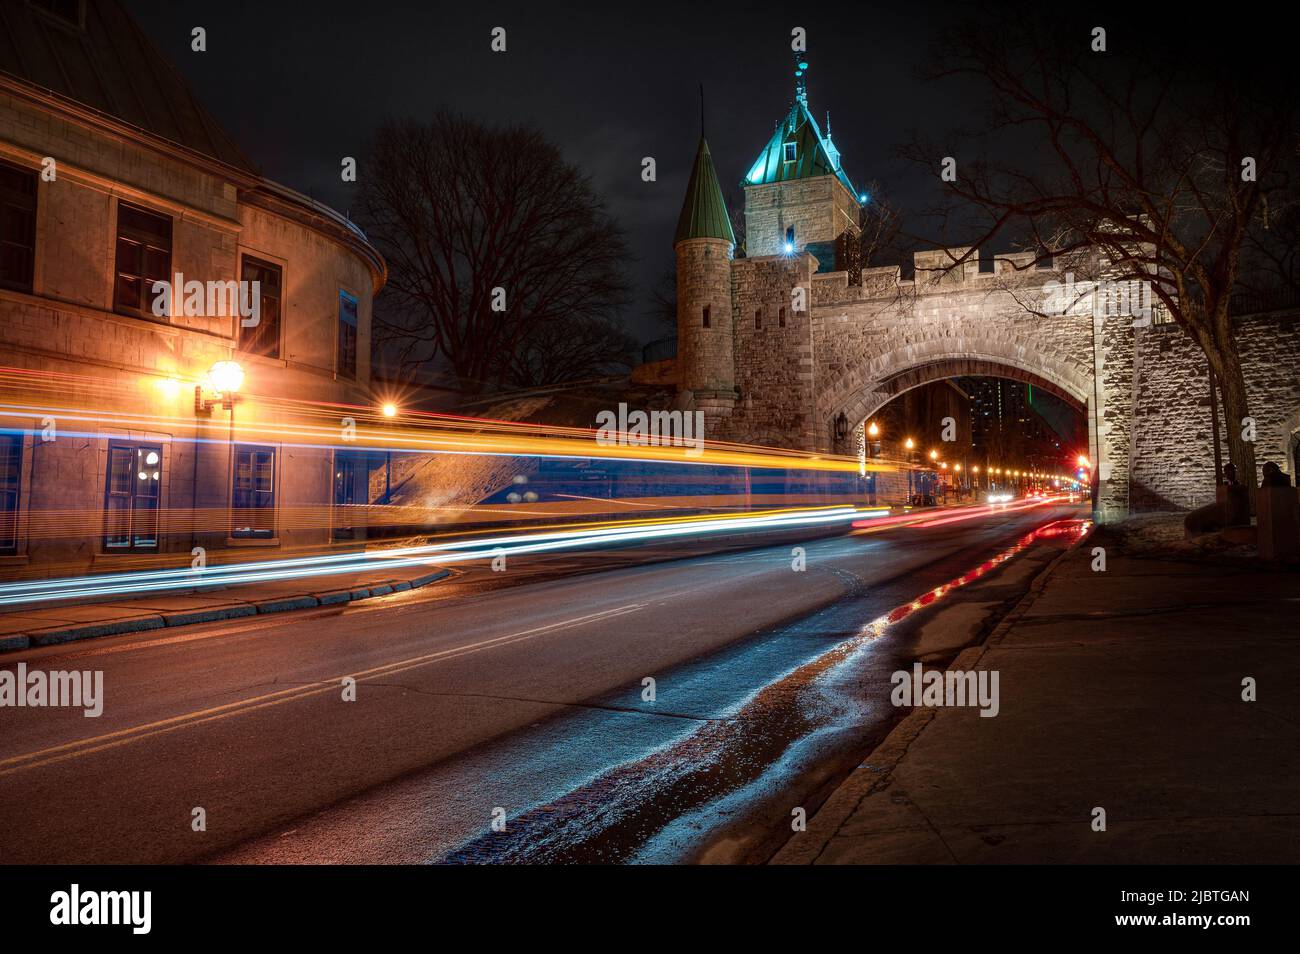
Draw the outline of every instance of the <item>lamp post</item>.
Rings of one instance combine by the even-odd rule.
[[[229,457],[227,467],[228,479],[234,482],[234,464],[235,444],[234,440],[235,404],[245,379],[245,372],[240,364],[232,360],[223,360],[214,363],[210,368],[205,380],[195,385],[195,412],[196,418],[202,415],[210,417],[213,409],[218,404],[230,412],[228,446]],[[192,506],[197,503],[198,463],[199,447],[197,443],[194,450]],[[230,491],[233,505],[233,482]],[[192,532],[192,542],[196,539]]]
[[[915,445],[913,439],[909,437],[905,440],[904,445],[907,451],[908,469],[908,493],[907,502],[909,506],[913,503],[914,490],[913,492],[914,478],[912,465],[914,462],[914,451]]]
[[[385,457],[385,489],[383,499],[384,505],[389,505],[391,493],[391,448],[386,446]],[[386,419],[394,419],[398,413],[398,407],[391,402],[385,402],[381,408],[381,412]]]
[[[866,426],[866,434],[868,438],[868,453],[873,460],[879,457],[881,452],[880,441],[880,429],[877,423],[873,421]],[[877,488],[876,481],[877,475],[874,470],[869,474],[870,502],[871,506],[876,506],[876,492]]]

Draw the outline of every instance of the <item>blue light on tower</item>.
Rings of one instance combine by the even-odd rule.
[[[792,254],[794,250],[794,244],[788,241],[784,243],[783,249],[786,254]]]

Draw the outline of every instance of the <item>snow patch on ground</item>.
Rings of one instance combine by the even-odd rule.
[[[1126,554],[1138,556],[1156,556],[1251,560],[1258,559],[1258,548],[1254,545],[1236,544],[1223,539],[1219,533],[1204,534],[1188,541],[1185,537],[1183,522],[1186,513],[1156,513],[1135,515],[1108,527],[1120,537],[1121,548]]]

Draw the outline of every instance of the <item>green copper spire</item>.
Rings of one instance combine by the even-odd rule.
[[[735,240],[726,206],[705,139],[701,137],[698,150],[674,237],[674,244],[686,239],[703,238],[713,238],[724,239],[734,244]]]
[[[744,185],[758,185],[826,175],[835,175],[856,200],[863,201],[841,166],[839,152],[830,139],[829,132],[822,134],[806,103],[806,90],[801,88],[785,119],[780,123],[752,166],[744,181]]]
[[[807,86],[808,59],[803,52],[795,52],[795,98],[785,119],[778,124],[744,180],[744,185],[759,185],[834,174],[857,201],[862,201],[841,165],[839,152],[831,140],[829,111],[825,136],[820,130],[809,109]]]

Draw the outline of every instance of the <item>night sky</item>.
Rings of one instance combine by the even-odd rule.
[[[650,289],[672,262],[671,239],[699,133],[699,83],[705,86],[707,135],[728,201],[740,201],[739,182],[793,99],[791,28],[808,30],[809,104],[820,121],[830,109],[834,138],[848,174],[858,186],[879,179],[893,202],[905,210],[927,207],[939,194],[935,176],[896,157],[896,149],[915,129],[934,136],[968,123],[980,107],[977,91],[921,82],[916,75],[940,25],[957,14],[933,3],[874,9],[864,4],[808,9],[787,4],[611,3],[586,7],[571,4],[338,2],[280,4],[259,0],[164,3],[125,0],[126,6],[253,163],[268,176],[347,212],[356,186],[340,182],[340,159],[361,154],[374,127],[386,116],[417,118],[444,104],[490,124],[532,123],[558,142],[571,162],[588,172],[626,231],[636,260],[630,269],[641,301],[629,306],[626,323],[643,340],[665,333],[648,315]],[[508,52],[490,52],[490,30],[497,25],[507,29]],[[640,175],[642,156],[656,157],[659,181],[645,184]],[[207,28],[207,53],[190,51],[190,29]]]

